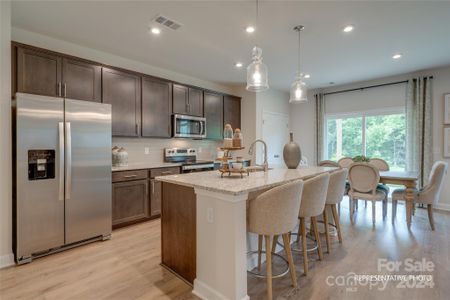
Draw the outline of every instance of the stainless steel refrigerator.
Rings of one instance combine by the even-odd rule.
[[[14,119],[13,134],[14,182],[13,189],[14,209],[14,247],[16,260],[19,264],[30,262],[33,258],[99,239],[109,239],[111,231],[111,106],[107,104],[18,93],[13,102]]]

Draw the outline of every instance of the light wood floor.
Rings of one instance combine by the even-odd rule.
[[[345,243],[339,245],[336,238],[332,238],[333,250],[331,254],[325,254],[324,261],[316,261],[317,255],[311,255],[310,270],[306,278],[302,273],[302,258],[297,253],[294,258],[296,264],[299,287],[295,289],[291,288],[289,275],[273,281],[274,298],[283,299],[421,299],[447,299],[450,293],[450,213],[435,213],[436,231],[432,232],[429,227],[425,210],[418,209],[413,220],[411,231],[407,230],[404,218],[404,206],[399,206],[397,220],[392,225],[390,217],[390,205],[387,219],[383,221],[381,217],[381,206],[377,208],[377,223],[374,229],[371,223],[371,204],[366,208],[361,200],[354,226],[349,223],[347,202],[343,201],[341,219]],[[98,242],[36,260],[31,264],[0,270],[0,299],[163,299],[198,299],[191,294],[191,287],[160,266],[160,221],[156,220],[114,231],[112,241]],[[390,260],[403,260],[407,258],[418,260],[425,258],[434,262],[436,268],[432,273],[422,272],[433,275],[435,284],[434,288],[397,288],[395,283],[389,283],[386,290],[382,291],[362,285],[352,289],[347,286],[327,286],[327,277],[345,275],[351,272],[358,274],[388,274],[377,270],[377,258],[386,258]],[[265,299],[265,280],[248,277],[249,296],[253,299]],[[396,274],[410,274],[405,271]],[[322,244],[326,244],[323,237]]]

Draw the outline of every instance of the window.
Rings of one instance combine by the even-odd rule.
[[[348,114],[341,114],[327,115],[325,119],[326,124],[324,137],[325,139],[325,146],[324,153],[325,159],[336,160],[346,156],[351,157],[359,155],[381,158],[387,161],[390,166],[391,170],[405,170],[406,162],[406,124],[405,113],[403,108],[386,111],[370,111]]]

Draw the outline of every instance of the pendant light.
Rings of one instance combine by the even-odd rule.
[[[293,29],[298,32],[298,67],[296,76],[295,80],[291,86],[290,91],[290,98],[289,102],[292,103],[303,103],[307,102],[307,93],[306,84],[303,80],[303,75],[300,70],[300,38],[301,32],[304,28],[304,26],[300,25],[297,26]]]
[[[262,49],[256,46],[252,50],[252,62],[248,65],[247,70],[247,84],[246,89],[250,91],[257,92],[265,91],[269,88],[268,81],[268,70],[266,65],[262,61]],[[256,28],[257,30],[259,4],[258,0],[256,0]]]

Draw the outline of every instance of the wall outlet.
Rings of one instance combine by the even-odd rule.
[[[144,150],[145,154],[148,155],[149,155],[150,152],[149,147],[145,147]]]
[[[210,223],[214,223],[214,212],[213,208],[207,208],[207,222]]]

